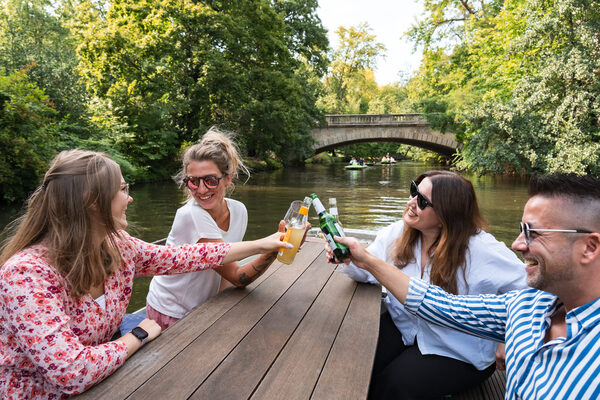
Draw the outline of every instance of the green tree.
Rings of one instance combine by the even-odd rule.
[[[67,25],[68,21],[67,15],[61,4],[48,0],[0,0],[0,64],[7,73],[23,70],[27,72],[29,79],[43,89],[61,118],[70,117],[71,121],[77,122],[78,118],[85,113],[87,98],[84,86],[79,83],[79,78],[75,72],[78,63],[75,51],[77,44]]]
[[[308,78],[322,67],[321,46],[327,43],[323,32],[308,29],[312,23],[320,24],[310,5],[276,3],[278,9],[268,0],[223,2],[219,1],[189,2],[179,0],[117,1],[102,9],[83,2],[78,27],[82,42],[78,50],[81,60],[80,69],[95,96],[109,100],[116,115],[129,126],[129,137],[125,143],[129,153],[157,175],[164,171],[165,160],[173,159],[182,141],[195,141],[210,125],[219,124],[240,132],[240,142],[250,156],[261,156],[274,151],[288,161],[301,157],[310,150],[310,129],[319,115],[314,103],[316,86]],[[302,13],[311,16],[313,22],[307,23],[300,17]]]
[[[375,35],[371,34],[369,24],[363,23],[356,27],[340,27],[335,31],[340,41],[338,48],[334,50],[331,57],[332,61],[330,70],[325,79],[325,93],[321,98],[319,103],[328,113],[366,113],[369,106],[369,101],[376,96],[378,89],[374,78],[373,71],[377,58],[385,55],[385,46],[377,41]]]
[[[48,98],[40,88],[34,83],[30,82],[25,71],[16,72],[6,75],[0,68],[0,149],[0,200],[10,202],[26,197],[37,186],[58,146],[59,126],[55,122],[56,111],[51,107]]]
[[[566,171],[598,173],[600,156],[598,119],[599,49],[599,8],[577,0],[559,1],[507,0],[487,4],[476,9],[465,2],[426,1],[429,16],[410,32],[412,37],[425,47],[424,60],[417,75],[408,86],[409,98],[418,101],[422,110],[429,113],[431,123],[438,128],[453,131],[465,145],[459,165],[483,173],[525,173]],[[449,31],[454,34],[453,41],[441,40]]]
[[[318,0],[274,0],[273,3],[274,10],[283,16],[283,20],[286,27],[287,46],[296,58],[303,61],[320,77],[326,73],[329,61],[325,52],[329,45],[326,30],[322,25],[316,11],[318,4]]]

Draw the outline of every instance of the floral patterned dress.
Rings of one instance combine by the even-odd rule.
[[[109,341],[121,323],[131,296],[134,277],[190,272],[219,266],[231,247],[228,243],[187,245],[175,247],[160,246],[147,243],[120,232],[122,239],[117,241],[124,263],[104,281],[106,304],[105,310],[88,294],[78,298],[73,297],[63,276],[49,264],[46,258],[47,248],[42,244],[33,245],[14,255],[0,268],[0,399],[58,399],[82,392],[107,377],[123,364],[127,356],[127,348],[122,342]]]

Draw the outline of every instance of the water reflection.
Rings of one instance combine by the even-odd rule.
[[[399,219],[408,199],[410,182],[417,176],[432,167],[423,164],[402,162],[392,166],[376,166],[360,170],[346,170],[340,165],[282,169],[277,171],[254,174],[246,183],[238,182],[232,197],[244,203],[248,209],[249,219],[246,240],[259,238],[275,231],[279,221],[284,215],[291,201],[301,199],[313,192],[319,196],[325,206],[329,197],[336,197],[341,221],[347,227],[377,230]],[[477,177],[473,175],[464,175],[473,182],[483,213],[490,223],[489,231],[509,246],[518,233],[518,225],[527,196],[525,179],[509,177]],[[134,202],[128,206],[129,233],[147,241],[153,241],[164,237],[168,234],[175,212],[185,199],[182,193],[172,181],[131,186],[131,192]],[[131,310],[144,305],[148,279],[136,281]],[[16,216],[21,208],[0,209],[0,222],[2,227]],[[313,226],[317,225],[316,213],[310,211],[309,220]]]
[[[288,168],[272,172],[256,173],[246,182],[238,182],[232,197],[244,203],[248,209],[249,221],[246,239],[254,239],[275,231],[279,220],[284,214],[290,202],[315,192],[326,205],[328,197],[336,197],[341,219],[347,227],[377,230],[400,218],[408,198],[410,181],[432,167],[421,164],[403,162],[392,166],[376,166],[361,170],[345,170],[342,165],[324,166],[317,165],[304,168]],[[523,207],[527,199],[525,179],[510,177],[477,177],[473,175],[464,175],[472,181],[483,212],[490,223],[490,231],[509,245],[516,236]],[[130,233],[147,241],[153,241],[166,236],[177,208],[186,200],[173,181],[133,185],[130,192],[135,201],[127,209]],[[4,226],[21,212],[20,206],[0,209],[0,228]],[[311,211],[308,219],[315,226],[318,218]]]

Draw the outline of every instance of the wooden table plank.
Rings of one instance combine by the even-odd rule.
[[[137,352],[127,360],[125,364],[105,380],[77,397],[77,399],[92,399],[107,398],[124,399],[164,366],[176,355],[185,349],[190,343],[201,334],[225,313],[251,293],[266,279],[282,267],[281,263],[275,262],[263,275],[250,285],[243,289],[233,288],[225,291],[218,296],[210,299],[192,311],[184,318],[164,332],[157,338],[144,346],[143,350]]]
[[[288,341],[313,304],[315,298],[321,293],[328,290],[326,284],[333,271],[333,267],[323,262],[315,261],[252,330],[248,334],[233,351],[190,398],[195,399],[205,399],[214,397],[215,392],[219,394],[219,399],[244,399],[249,397],[273,362],[278,356],[284,346],[289,347]],[[318,259],[325,257],[320,255]]]
[[[247,333],[277,301],[281,296],[306,269],[312,261],[322,250],[322,246],[315,242],[310,245],[306,244],[296,258],[294,264],[280,267],[271,277],[260,285],[260,289],[252,292],[227,312],[188,346],[134,392],[130,398],[147,400],[160,388],[161,396],[170,399],[187,399],[206,378],[244,337]]]
[[[154,397],[173,399],[200,399],[289,398],[362,398],[366,394],[377,338],[380,298],[379,287],[357,284],[343,275],[333,272],[334,268],[323,257],[323,240],[309,238],[292,265],[288,266],[276,262],[262,277],[245,289],[228,290],[210,299],[131,357],[115,374],[79,397],[94,399],[147,399]]]
[[[357,284],[339,273],[335,273],[320,294],[302,322],[253,395],[252,399],[284,399],[288,400],[309,398],[333,344]],[[324,269],[328,265],[324,257],[320,262]]]
[[[381,287],[374,285],[359,283],[357,287],[340,330],[312,396],[313,399],[365,399],[367,396],[373,361],[377,344],[381,298]]]

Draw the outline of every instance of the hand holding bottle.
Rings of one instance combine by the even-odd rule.
[[[309,227],[307,216],[311,202],[310,198],[306,197],[303,202],[299,201],[293,201],[288,210],[284,219],[286,227],[286,232],[283,241],[293,245],[293,248],[289,249],[281,248],[277,255],[277,259],[284,264],[290,264],[292,263],[299,248],[305,239],[308,225]]]
[[[353,237],[345,237],[335,236],[334,240],[340,244],[346,245],[349,249],[348,256],[341,260],[336,257],[334,253],[328,245],[326,245],[325,250],[332,263],[340,263],[342,262],[346,264],[353,262],[358,268],[367,269],[373,257],[357,239]]]
[[[342,260],[349,257],[350,252],[347,246],[341,243],[337,243],[334,239],[334,236],[344,237],[345,235],[341,226],[331,214],[327,213],[321,202],[316,194],[311,194],[312,201],[319,218],[320,227],[330,247],[338,260]]]

